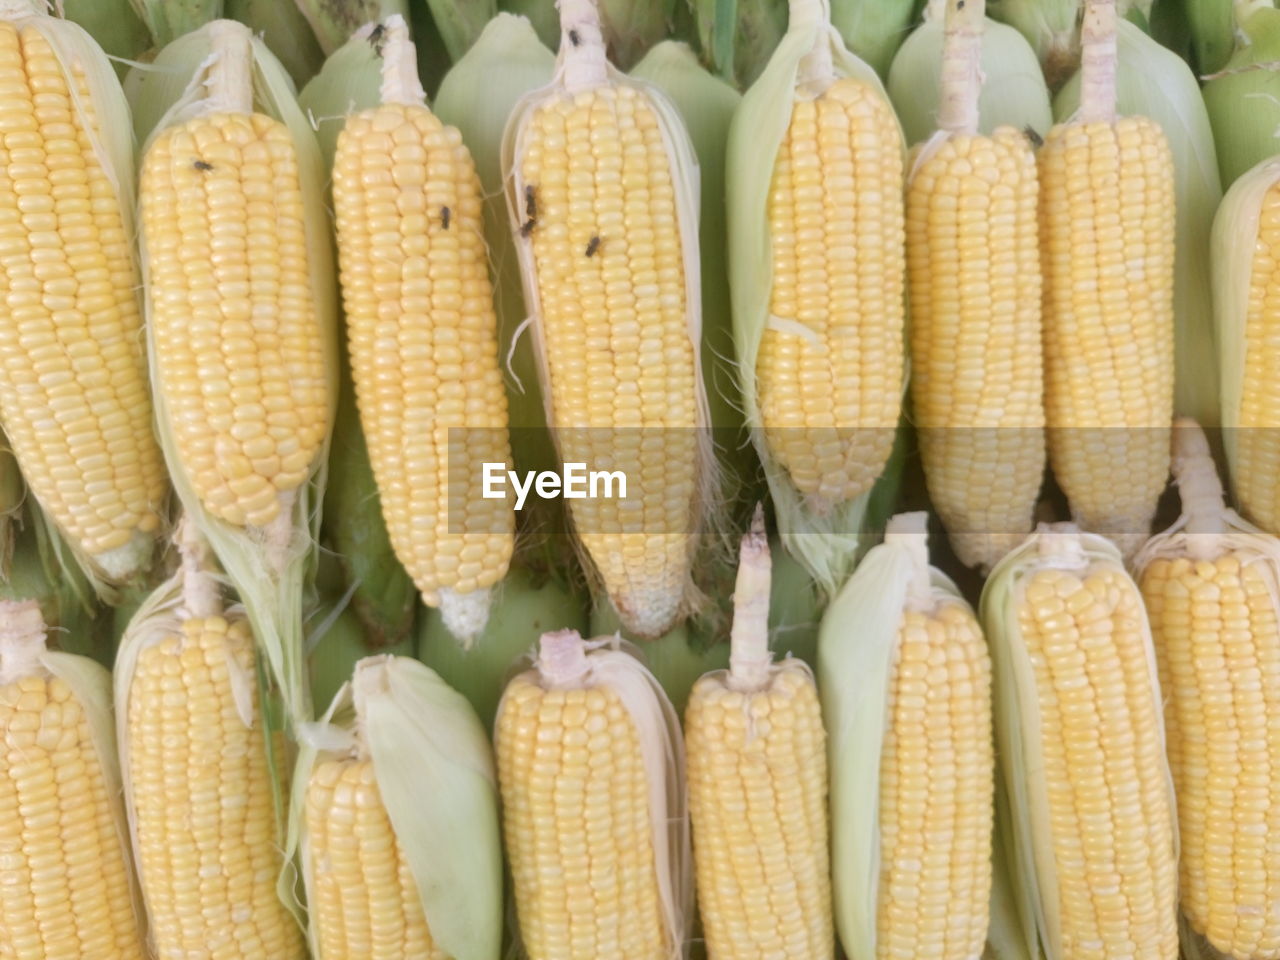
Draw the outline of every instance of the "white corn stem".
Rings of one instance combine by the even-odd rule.
[[[1039,529],[1038,554],[1046,566],[1070,569],[1082,568],[1087,564],[1079,529],[1074,523],[1043,524]]]
[[[382,47],[382,78],[380,93],[382,103],[405,105],[425,105],[426,95],[418,76],[416,50],[403,17],[399,14],[394,14],[385,21],[385,36]]]
[[[790,0],[788,31],[817,27],[815,45],[803,58],[798,68],[797,85],[803,88],[812,88],[819,93],[834,80],[830,35],[830,10],[827,0]]]
[[[906,548],[912,561],[912,576],[908,587],[906,601],[910,609],[922,612],[931,610],[934,604],[928,554],[927,527],[928,514],[922,511],[894,515],[886,525],[884,540],[885,545],[897,545]]]
[[[41,15],[48,13],[44,0],[0,0],[0,20],[8,20]]]
[[[1185,531],[1189,536],[1189,552],[1196,560],[1207,560],[1214,558],[1220,551],[1221,537],[1227,533],[1223,488],[1204,433],[1195,422],[1187,419],[1181,419],[1175,422],[1173,472],[1179,491],[1183,513],[1186,519]]]
[[[768,646],[768,620],[771,582],[771,560],[762,507],[757,505],[750,530],[742,539],[734,593],[728,685],[734,690],[749,692],[760,690],[768,685],[772,658]]]
[[[569,629],[543,634],[540,640],[538,665],[541,675],[551,689],[570,689],[579,687],[589,668],[584,641],[576,630]]]
[[[236,114],[251,114],[253,110],[253,93],[252,70],[253,61],[252,34],[249,28],[235,21],[217,20],[210,25],[212,47],[214,55],[206,81],[209,108],[214,112]]]
[[[560,50],[563,84],[569,93],[575,93],[606,85],[609,81],[607,55],[596,0],[559,0],[561,33]]]
[[[200,534],[197,525],[188,517],[184,516],[179,525],[177,538],[182,570],[182,600],[187,619],[203,619],[221,615],[222,609],[220,588],[209,567],[211,560],[209,547]]]
[[[939,129],[950,134],[973,135],[979,131],[979,99],[982,85],[981,64],[985,9],[985,0],[946,0],[945,17],[945,36],[940,78],[941,96],[938,117]]]
[[[46,627],[38,603],[32,600],[17,601],[0,601],[0,686],[4,686],[40,671],[40,657],[46,652]]]
[[[1082,28],[1081,79],[1081,101],[1078,120],[1083,123],[1113,123],[1116,117],[1117,43],[1117,17],[1115,0],[1088,0],[1085,9]]]

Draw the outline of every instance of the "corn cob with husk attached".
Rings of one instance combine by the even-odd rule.
[[[1224,955],[1242,960],[1272,960],[1280,956],[1280,924],[1274,905],[1280,901],[1280,854],[1272,838],[1280,832],[1280,785],[1273,772],[1280,764],[1280,743],[1274,733],[1280,723],[1280,699],[1274,683],[1280,672],[1280,541],[1243,520],[1224,503],[1222,486],[1204,434],[1191,420],[1176,423],[1173,470],[1182,500],[1182,517],[1165,532],[1149,540],[1135,559],[1135,569],[1150,619],[1163,696],[1168,756],[1176,792],[1180,845],[1181,904],[1191,927]]]
[[[1030,532],[1045,463],[1040,261],[1038,247],[1038,188],[1035,153],[1022,128],[1001,127],[988,136],[978,133],[984,0],[947,0],[938,130],[914,155],[907,193],[906,224],[911,331],[912,403],[928,490],[960,561],[987,570]]]
[[[129,823],[153,949],[158,960],[181,960],[194,956],[302,960],[305,954],[301,929],[276,894],[276,878],[283,866],[277,813],[282,783],[273,771],[287,768],[278,736],[263,713],[252,630],[242,610],[224,601],[217,572],[192,522],[184,520],[178,529],[179,571],[147,598],[124,632],[114,670],[116,725]],[[267,742],[277,740],[269,758]]]
[[[283,68],[243,25],[219,19],[181,42],[184,56],[199,58],[187,90],[167,109],[147,147],[140,176],[143,263],[147,289],[148,338],[160,438],[178,494],[240,595],[292,722],[308,716],[302,646],[302,583],[310,563],[319,514],[313,505],[323,490],[323,472],[336,397],[336,303],[320,153]]]
[[[129,112],[109,60],[79,26],[45,15],[42,3],[8,0],[0,6],[0,55],[7,121],[0,149],[0,220],[4,222],[0,260],[0,306],[12,325],[0,354],[0,418],[32,492],[100,587],[126,581],[149,565],[168,490],[163,463],[151,429],[151,407],[142,348],[138,262],[133,247],[133,148],[126,125]]]
[[[825,0],[792,0],[790,29],[762,75],[745,95],[730,132],[728,163],[730,272],[739,367],[746,418],[765,468],[785,545],[800,556],[829,594],[838,588],[858,553],[870,490],[889,462],[900,412],[904,378],[903,142],[901,132],[875,72],[847,51],[830,24]]]
[[[994,668],[996,742],[1001,761],[1003,799],[1011,821],[1014,894],[1029,955],[1051,960],[1138,958],[1172,960],[1178,956],[1177,891],[1177,846],[1173,788],[1166,756],[1160,690],[1151,633],[1138,588],[1126,573],[1113,543],[1065,523],[1043,527],[997,566],[986,583],[980,608]]]
[[[744,960],[763,956],[815,960],[834,956],[827,815],[827,774],[824,731],[813,673],[802,661],[789,657],[775,664],[769,652],[770,557],[762,510],[758,506],[751,530],[743,539],[735,592],[729,670],[707,673],[694,685],[685,714],[689,799],[700,914],[710,956],[719,960]]]
[[[1146,537],[1169,470],[1169,427],[1173,413],[1174,170],[1168,143],[1157,123],[1143,116],[1116,116],[1116,0],[1088,0],[1084,18],[1080,109],[1070,121],[1053,126],[1038,154],[1041,195],[1041,258],[1044,288],[1045,397],[1050,464],[1077,521],[1084,529],[1109,535],[1131,554]]]
[[[396,15],[387,21],[382,42],[383,81],[380,106],[350,115],[338,140],[333,172],[333,194],[352,374],[363,427],[392,543],[428,605],[440,608],[447,627],[468,643],[482,630],[489,614],[490,591],[507,572],[513,548],[512,498],[486,499],[481,487],[485,464],[510,464],[505,395],[499,365],[497,331],[483,235],[481,186],[458,130],[443,125],[426,106],[405,21]]]
[[[626,477],[626,496],[576,500],[569,507],[576,534],[595,575],[629,629],[646,638],[662,634],[695,605],[690,564],[704,527],[717,510],[707,398],[700,367],[701,314],[698,262],[696,159],[676,109],[649,85],[620,75],[607,62],[594,0],[565,0],[560,9],[562,36],[555,80],[521,101],[508,123],[503,147],[509,213],[521,261],[547,411],[562,461],[584,463],[587,470],[619,471]]]
[[[502,868],[497,789],[491,749],[485,731],[469,704],[428,668],[408,657],[376,656],[363,659],[327,711],[323,722],[305,727],[295,776],[289,852],[300,851],[309,909],[311,957],[318,960],[498,960],[502,939]]]
[[[575,630],[543,634],[534,667],[511,680],[498,707],[495,740],[506,844],[523,947],[530,960],[663,960],[681,955],[693,906],[684,782],[684,752],[677,715],[651,674],[630,653],[616,649],[617,637],[585,643]]]
[[[836,926],[847,956],[927,960],[966,960],[980,955],[987,935],[991,887],[994,771],[990,663],[979,622],[952,582],[928,563],[925,513],[908,513],[890,519],[883,544],[871,550],[827,610],[819,632],[818,671],[831,773],[832,861]]]
[[[1280,253],[1280,159],[1266,159],[1239,177],[1228,191],[1214,220],[1211,247],[1215,328],[1220,369],[1223,437],[1233,493],[1243,516],[1271,534],[1280,533],[1280,489],[1275,480],[1280,467],[1280,371],[1277,367],[1276,335],[1280,328],[1280,276],[1275,259]]]
[[[1,601],[0,606],[0,813],[6,825],[0,841],[0,956],[14,960],[145,960],[143,917],[129,858],[128,830],[120,797],[120,780],[111,710],[111,677],[104,668],[83,657],[46,650],[46,626],[34,601]]]

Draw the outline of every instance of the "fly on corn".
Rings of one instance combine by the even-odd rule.
[[[167,487],[162,458],[151,429],[151,408],[143,347],[138,263],[133,247],[133,148],[127,125],[128,109],[109,60],[80,27],[44,14],[44,3],[11,1],[0,5],[0,73],[5,117],[0,138],[0,305],[10,324],[0,352],[0,417],[32,492],[94,576],[109,581],[124,581],[149,565],[154,539],[160,531]]]
[[[938,132],[914,155],[906,201],[906,227],[911,313],[912,406],[930,495],[962,563],[988,569],[1029,532],[1045,464],[1040,261],[1038,247],[1036,156],[1023,130],[1001,126],[989,136],[980,134],[978,115],[984,10],[984,0],[947,0]]]
[[[189,520],[179,527],[181,569],[149,597],[124,632],[114,671],[117,730],[128,815],[151,938],[157,960],[182,960],[199,955],[232,960],[301,960],[305,955],[301,930],[275,892],[281,866],[276,800],[281,787],[268,754],[267,737],[274,736],[263,717],[252,630],[242,610],[225,604],[205,547]],[[283,769],[286,762],[278,748],[273,762]]]
[[[675,108],[649,85],[617,73],[607,64],[595,0],[566,0],[559,6],[562,35],[556,77],[551,85],[524,98],[508,123],[503,149],[512,229],[516,232],[548,416],[562,460],[623,473],[627,497],[576,500],[570,507],[574,528],[596,574],[628,629],[643,638],[661,635],[689,610],[691,557],[712,507],[714,483],[706,393],[700,371],[701,310],[698,266],[696,158]]]
[[[1130,553],[1146,536],[1169,471],[1169,427],[1173,414],[1173,268],[1175,224],[1174,169],[1168,144],[1158,124],[1143,116],[1116,117],[1116,0],[1088,0],[1084,15],[1080,110],[1071,121],[1053,126],[1038,154],[1041,195],[1041,257],[1044,287],[1045,398],[1050,464],[1082,528],[1112,536]]]
[[[653,676],[630,653],[610,648],[617,637],[587,643],[572,630],[543,634],[535,666],[511,680],[499,705],[495,736],[507,855],[511,870],[522,944],[530,960],[659,960],[681,954],[692,897],[683,771],[684,753],[677,715]]]
[[[380,106],[349,116],[338,140],[333,173],[333,196],[353,381],[385,518],[395,549],[429,605],[440,608],[447,624],[459,638],[470,640],[482,630],[488,615],[490,589],[504,577],[512,553],[514,518],[509,498],[486,499],[480,489],[486,463],[508,464],[507,405],[499,365],[496,322],[483,233],[481,188],[471,157],[456,128],[443,125],[426,106],[405,21],[394,15],[386,25],[381,47],[383,76]]]
[[[142,912],[132,874],[111,711],[111,677],[101,666],[83,657],[45,650],[45,623],[35,602],[0,601],[0,817],[6,825],[0,836],[0,956],[12,960],[146,960],[142,930]]]
[[[1134,561],[1149,615],[1164,698],[1169,760],[1178,803],[1182,908],[1192,928],[1224,955],[1242,960],[1272,960],[1280,956],[1280,854],[1273,839],[1280,833],[1280,743],[1274,734],[1280,722],[1280,699],[1274,680],[1280,673],[1280,541],[1243,520],[1224,504],[1222,487],[1204,435],[1193,422],[1176,423],[1174,473],[1182,500],[1182,517],[1173,527],[1149,541]]]
[[[849,53],[827,21],[828,7],[819,0],[792,0],[788,33],[762,75],[745,95],[733,122],[728,150],[728,241],[739,371],[747,420],[765,467],[787,549],[797,551],[829,592],[840,586],[857,550],[869,491],[890,460],[904,387],[903,138],[890,104],[872,69]]]
[[[980,955],[987,936],[991,887],[994,772],[990,659],[978,621],[953,584],[928,562],[924,513],[911,513],[891,518],[883,544],[871,550],[826,612],[819,633],[818,670],[831,773],[832,861],[836,923],[846,955],[887,960],[966,960]]]
[[[811,960],[833,957],[825,738],[816,687],[809,666],[791,657],[773,664],[769,651],[770,557],[762,510],[758,507],[751,531],[743,539],[735,593],[729,670],[705,674],[693,687],[685,714],[688,786],[699,908],[709,955],[716,960],[747,960],[762,956]]]
[[[428,668],[408,657],[378,656],[360,660],[350,683],[339,692],[321,723],[305,728],[295,780],[290,848],[300,850],[310,918],[310,945],[314,960],[499,960],[502,932],[502,872],[496,779],[486,731],[468,703]]]
[[[981,613],[994,664],[995,730],[1012,836],[1013,890],[1030,957],[1041,943],[1045,960],[1136,958],[1172,960],[1178,956],[1176,828],[1172,784],[1166,757],[1160,693],[1151,634],[1139,590],[1124,570],[1118,550],[1107,540],[1065,524],[1042,528],[993,569],[981,599]]]

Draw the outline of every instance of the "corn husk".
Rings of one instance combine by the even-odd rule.
[[[288,853],[300,852],[305,884],[312,884],[315,870],[302,816],[307,788],[314,765],[322,759],[351,757],[371,761],[382,801],[416,883],[432,939],[443,954],[455,960],[499,960],[503,926],[502,869],[496,776],[487,734],[467,701],[425,666],[407,657],[377,656],[360,660],[350,683],[340,691],[321,721],[304,728],[294,775]],[[317,960],[346,960],[320,954],[313,927],[310,933],[312,954]]]
[[[414,657],[414,638],[411,631],[396,643],[378,644],[367,636],[365,626],[350,606],[343,606],[341,600],[333,601],[325,599],[308,621],[310,631],[307,642],[308,673],[312,703],[325,704],[332,702],[344,684],[351,681],[357,662],[366,657],[377,654],[407,657]]]
[[[55,6],[65,18],[78,24],[90,34],[108,56],[126,59],[136,59],[152,46],[152,41],[150,33],[129,0],[55,0]]]
[[[586,641],[575,631],[567,630],[544,634],[529,674],[533,680],[545,688],[561,690],[604,688],[614,691],[638,735],[643,763],[643,775],[649,790],[649,812],[655,868],[667,943],[672,945],[671,959],[683,953],[693,914],[694,889],[684,770],[684,747],[679,717],[652,674],[615,636]],[[500,718],[503,706],[501,701],[497,710]]]
[[[1039,58],[1050,90],[1055,90],[1075,71],[1080,55],[1080,39],[1079,24],[1083,0],[991,0],[988,8],[991,17],[1016,28],[1029,42]]]
[[[311,717],[305,674],[302,608],[304,583],[312,571],[328,457],[328,437],[317,455],[309,481],[301,484],[270,530],[229,525],[206,511],[185,470],[172,435],[172,416],[158,383],[154,336],[148,323],[148,346],[156,398],[157,430],[175,488],[186,513],[210,544],[246,609],[253,631],[293,727]],[[337,300],[330,228],[324,194],[325,172],[310,124],[296,102],[291,81],[277,59],[241,24],[220,19],[185,39],[176,55],[179,75],[190,69],[191,80],[181,95],[166,108],[155,127],[157,131],[226,106],[205,86],[215,70],[240,70],[252,86],[253,108],[279,120],[289,129],[295,147],[307,221],[307,253],[313,300],[327,356],[331,424],[337,395]],[[146,282],[146,236],[141,241]]]
[[[979,132],[988,136],[1000,125],[1033,131],[1041,137],[1053,123],[1048,91],[1035,53],[1021,33],[1009,26],[988,18],[984,22],[981,68],[983,82],[979,99]],[[886,85],[909,146],[925,141],[937,128],[944,30],[940,4],[932,3],[926,8],[924,22],[909,35],[898,50],[888,72]]]
[[[224,0],[130,0],[137,15],[146,26],[157,47],[162,47],[222,16],[224,11]]]
[[[838,77],[852,77],[884,93],[876,72],[849,52],[828,20],[825,0],[794,0],[790,27],[762,75],[745,95],[730,129],[727,165],[729,260],[738,373],[746,422],[763,465],[784,546],[808,568],[825,593],[832,595],[844,581],[866,542],[864,532],[875,491],[822,512],[815,511],[793,484],[785,469],[774,460],[764,436],[755,383],[758,348],[769,320],[770,280],[768,200],[774,162],[788,126],[797,90],[803,85],[821,87]],[[894,469],[890,466],[879,485],[883,490],[894,485]],[[821,77],[808,77],[812,55],[816,55]],[[822,63],[829,52],[830,67]]]
[[[403,16],[407,21],[409,17],[408,0],[293,0],[311,27],[321,49],[326,57],[343,45],[354,33],[366,24],[380,22],[395,14]]]
[[[349,114],[375,106],[379,103],[382,78],[382,62],[380,54],[380,35],[375,35],[378,24],[365,24],[326,59],[320,69],[299,92],[298,104],[311,120],[326,168],[331,170],[338,137]]]
[[[482,632],[469,644],[460,643],[445,625],[438,611],[423,609],[416,636],[417,658],[433,669],[451,686],[468,699],[487,730],[491,731],[501,695],[520,659],[532,650],[541,634],[558,630],[587,631],[587,617],[585,600],[553,576],[536,574],[515,566],[496,590],[489,620]]]
[[[250,27],[278,57],[296,85],[302,86],[319,70],[324,61],[324,55],[316,38],[298,6],[286,0],[226,0],[225,17],[239,21]]]
[[[1045,960],[1070,960],[1058,928],[1054,857],[1044,778],[1038,774],[1045,762],[1037,732],[1040,727],[1038,693],[1031,659],[1019,628],[1019,608],[1023,600],[1023,585],[1045,567],[1065,567],[1083,572],[1109,569],[1123,574],[1124,568],[1119,551],[1107,538],[1081,532],[1072,524],[1042,525],[1023,545],[1010,552],[993,570],[981,595],[980,616],[992,655],[996,742],[1003,780],[997,790],[1009,822],[1014,896],[1026,951],[1019,956],[1037,956],[1037,943],[1043,946]],[[1151,692],[1158,724],[1163,712],[1152,639],[1144,617]],[[1159,726],[1160,749],[1164,749],[1163,724]],[[1128,587],[1136,593],[1139,588],[1129,580]]]
[[[883,78],[887,77],[891,62],[908,33],[914,18],[916,0],[831,0],[831,23],[840,34],[849,50],[869,65]]]
[[[785,4],[772,0],[691,0],[702,53],[719,76],[739,87],[749,86],[755,82],[787,29],[787,12]]]
[[[1231,56],[1235,44],[1233,11],[1233,0],[1184,0],[1186,15],[1189,25],[1196,72],[1201,75],[1220,70]]]
[[[925,513],[908,513],[891,519],[882,544],[871,548],[828,607],[818,633],[817,676],[828,740],[832,819],[832,879],[836,928],[847,956],[875,957],[880,877],[880,843],[878,835],[881,755],[889,714],[889,698],[903,616],[906,609],[930,609],[941,603],[967,605],[952,580],[928,564]]]
[[[1152,40],[1134,24],[1123,21],[1118,24],[1117,111],[1120,115],[1144,115],[1158,122],[1169,143],[1174,158],[1177,219],[1174,304],[1175,318],[1175,412],[1210,427],[1219,424],[1218,387],[1216,373],[1209,263],[1209,238],[1214,215],[1222,196],[1212,130],[1195,78],[1184,61]],[[1080,79],[1077,73],[1054,100],[1054,115],[1059,122],[1073,115],[1078,107]]]
[[[6,437],[0,431],[0,583],[6,582],[9,577],[17,529],[22,524],[22,508],[26,492],[16,459]]]
[[[522,97],[510,116],[502,140],[502,165],[511,232],[519,232],[526,218],[522,159],[531,119],[541,105],[606,86],[631,87],[647,100],[660,125],[670,164],[682,258],[687,332],[694,356],[696,419],[693,458],[694,486],[687,508],[689,543],[677,595],[658,596],[659,590],[643,590],[644,597],[614,595],[609,598],[633,629],[646,636],[660,635],[702,603],[691,576],[693,556],[707,537],[712,543],[723,517],[718,470],[712,437],[707,385],[701,373],[702,326],[698,226],[700,184],[697,158],[679,111],[655,86],[618,72],[603,56],[601,26],[595,0],[560,0],[562,36],[553,82]],[[537,362],[546,416],[557,450],[564,440],[556,426],[564,420],[554,411],[533,244],[527,236],[516,242],[529,318],[529,333]],[[689,439],[682,429],[669,428],[649,433],[650,440],[663,433],[661,445],[650,444],[645,457],[670,458],[672,446],[683,455]],[[627,499],[636,502],[665,495],[665,491],[646,489],[632,477]],[[629,470],[633,454],[613,454],[619,445],[608,451],[614,467]],[[581,538],[575,538],[590,575],[601,579]],[[625,533],[670,534],[683,531],[629,530]],[[612,429],[612,425],[586,422],[586,429]]]
[[[1280,32],[1280,13],[1269,0],[1246,0],[1237,5],[1238,41],[1233,54],[1217,73],[1207,77],[1203,89],[1203,97],[1213,129],[1222,184],[1227,189],[1244,173],[1280,151]]]

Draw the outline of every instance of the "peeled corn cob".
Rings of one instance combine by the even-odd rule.
[[[1111,536],[1130,554],[1145,538],[1168,475],[1169,427],[1173,413],[1173,342],[1174,170],[1167,140],[1154,121],[1142,116],[1115,116],[1116,0],[1089,0],[1084,18],[1081,107],[1074,120],[1053,126],[1038,153],[1041,194],[1041,250],[1044,290],[1045,396],[1050,464],[1082,528]]]
[[[111,679],[106,670],[86,658],[45,649],[45,626],[37,603],[6,601],[0,603],[0,815],[6,825],[0,841],[0,955],[9,960],[139,960],[147,957],[142,934],[142,912],[131,872],[127,827],[119,796],[120,784],[111,714]]]
[[[792,657],[773,664],[768,648],[770,560],[762,510],[758,507],[751,531],[743,539],[735,593],[730,669],[705,674],[693,687],[685,715],[690,808],[700,913],[711,959],[742,960],[764,956],[813,960],[834,956],[826,798],[827,786],[825,739],[816,688],[810,667]]]
[[[525,99],[509,120],[504,141],[509,211],[521,259],[548,414],[562,460],[621,472],[627,479],[627,497],[574,500],[570,510],[577,536],[608,596],[630,630],[643,637],[659,636],[690,609],[691,558],[699,532],[712,509],[713,471],[706,397],[699,361],[701,328],[698,271],[696,160],[676,110],[650,86],[617,73],[607,64],[595,0],[565,0],[560,8],[563,41],[554,84]]]
[[[263,718],[252,631],[243,612],[225,605],[205,545],[188,520],[179,527],[182,568],[147,599],[127,627],[118,652],[114,674],[117,729],[127,809],[153,947],[158,960],[184,960],[197,955],[235,960],[301,960],[306,955],[300,928],[276,894],[276,878],[282,867],[273,770],[287,767],[278,742],[272,758],[266,746],[273,735]]]
[[[11,2],[0,7],[0,80],[5,92],[5,132],[0,147],[0,304],[12,327],[0,350],[0,417],[31,490],[96,578],[117,582],[129,579],[149,563],[167,492],[163,463],[151,429],[151,413],[141,340],[138,263],[133,248],[133,148],[125,124],[129,112],[109,60],[79,26],[45,15],[43,3]]]
[[[1014,894],[1030,954],[1043,944],[1045,960],[1136,958],[1171,960],[1178,956],[1176,831],[1172,784],[1166,758],[1160,694],[1151,635],[1138,588],[1124,571],[1119,552],[1108,540],[1062,524],[1044,527],[997,565],[986,585],[980,607],[994,666],[997,744],[1013,832]]]
[[[988,569],[1029,532],[1045,464],[1040,262],[1038,248],[1036,155],[1022,130],[1003,126],[988,137],[977,132],[985,3],[981,0],[947,0],[938,132],[915,155],[908,188],[906,224],[911,314],[912,401],[929,493],[962,563]]]
[[[512,875],[522,944],[530,960],[659,960],[680,955],[692,898],[683,772],[684,760],[678,717],[650,673],[629,653],[601,647],[608,639],[589,645],[573,630],[543,634],[536,666],[512,679],[499,706],[495,738],[507,855]]]
[[[1165,707],[1169,760],[1178,801],[1182,908],[1193,929],[1225,956],[1255,960],[1280,957],[1280,923],[1273,905],[1280,901],[1280,854],[1271,838],[1280,833],[1280,785],[1273,772],[1280,764],[1280,744],[1273,733],[1280,722],[1280,700],[1272,680],[1280,671],[1280,543],[1227,508],[1205,436],[1192,421],[1180,421],[1175,427],[1174,473],[1182,499],[1182,517],[1173,527],[1149,541],[1134,561],[1150,620]]]
[[[911,513],[891,518],[883,544],[871,550],[824,615],[818,642],[818,674],[831,768],[832,861],[836,924],[847,956],[902,959],[965,960],[981,954],[989,923],[994,776],[990,663],[979,622],[952,583],[928,563],[925,513]]]
[[[322,723],[306,729],[295,779],[290,849],[300,849],[309,905],[312,958],[323,960],[498,960],[502,937],[502,872],[496,784],[490,747],[484,729],[466,700],[426,667],[408,657],[376,656],[359,661],[350,684],[337,694]]]

